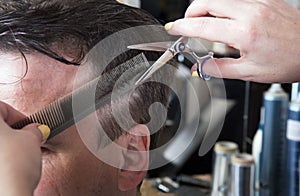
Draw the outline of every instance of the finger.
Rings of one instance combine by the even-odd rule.
[[[170,34],[177,35],[181,35],[189,37],[196,37],[204,39],[215,42],[220,42],[228,44],[228,45],[236,48],[235,43],[239,43],[238,39],[240,34],[238,25],[234,21],[227,19],[216,18],[208,17],[202,17],[198,18],[190,18],[180,19],[172,23],[166,24],[166,29]],[[220,31],[223,34],[220,37]]]
[[[36,138],[39,143],[43,143],[46,142],[47,138],[49,137],[50,133],[51,132],[49,127],[47,125],[31,124],[29,125],[28,125],[21,129],[24,131],[32,133]]]
[[[12,107],[8,105],[3,102],[0,101],[0,116],[6,123],[10,125],[26,117],[25,116],[25,115],[16,110]]]
[[[245,15],[249,9],[249,3],[243,0],[196,0],[192,2],[192,3],[188,8],[185,14],[185,17],[195,17],[204,16],[208,14],[214,16],[218,17],[222,17],[234,19],[240,18],[240,17]]]
[[[236,79],[247,80],[252,81],[253,79],[253,73],[258,73],[254,71],[256,68],[253,69],[251,65],[248,62],[246,67],[245,64],[241,58],[237,59],[229,58],[224,58],[216,59],[218,58],[214,58],[210,60],[209,60],[204,64],[203,69],[204,74],[219,78]]]
[[[238,78],[238,73],[233,71],[232,69],[234,64],[236,64],[234,59],[227,59],[223,58],[221,59],[213,58],[215,59],[208,60],[203,66],[203,72],[208,75],[219,78],[229,78],[231,79]]]

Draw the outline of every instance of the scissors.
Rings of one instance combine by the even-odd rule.
[[[176,55],[179,53],[185,52],[191,54],[193,58],[197,61],[197,70],[198,74],[201,78],[205,80],[208,80],[212,77],[203,73],[203,66],[207,60],[213,58],[213,52],[209,52],[207,55],[200,57],[188,46],[188,42],[189,38],[187,37],[180,37],[179,39],[174,42],[161,42],[145,43],[141,44],[131,45],[126,48],[131,49],[133,49],[151,51],[165,51],[162,55],[144,74],[137,80],[136,85],[146,80],[150,77],[159,69],[163,66],[171,59]]]

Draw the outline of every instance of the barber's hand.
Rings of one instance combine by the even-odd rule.
[[[185,18],[166,24],[166,28],[170,34],[181,35],[191,37],[197,37],[212,41],[222,42],[239,50],[242,56],[238,59],[225,58],[223,59],[213,59],[205,64],[203,70],[205,74],[211,75],[217,77],[231,78],[261,82],[287,82],[300,81],[300,12],[292,7],[282,0],[254,0],[250,1],[242,0],[195,0],[187,10]],[[213,17],[207,17],[208,14]]]
[[[0,102],[0,195],[32,195],[34,190],[38,183],[41,173],[41,152],[40,147],[43,141],[46,140],[50,133],[49,127],[43,125],[41,126],[37,124],[32,124],[25,127],[21,130],[13,130],[9,125],[25,117],[23,115],[4,103]]]

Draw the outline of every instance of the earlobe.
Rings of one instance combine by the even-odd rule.
[[[130,129],[124,137],[126,137],[125,142],[124,150],[122,154],[123,155],[124,163],[121,169],[119,169],[118,187],[121,191],[125,191],[134,189],[141,182],[145,176],[147,172],[149,161],[149,148],[150,142],[149,129],[144,125],[139,124],[134,127]]]

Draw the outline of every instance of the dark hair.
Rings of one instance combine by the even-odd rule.
[[[23,52],[28,52],[37,51],[47,55],[64,63],[78,65],[82,60],[87,52],[96,44],[101,40],[111,34],[130,27],[142,25],[157,24],[157,22],[154,18],[140,10],[122,5],[112,0],[87,0],[83,1],[79,0],[18,0],[14,1],[8,0],[0,1],[0,46],[2,50],[14,50],[18,49]],[[72,60],[66,60],[65,55],[72,57]]]
[[[17,0],[15,1],[5,0],[0,2],[0,50],[9,51],[18,51],[23,54],[34,52],[39,52],[66,64],[79,65],[89,51],[100,41],[109,35],[127,28],[137,26],[158,24],[157,20],[148,14],[141,10],[123,5],[113,0],[87,0],[83,1],[79,0]],[[138,123],[146,124],[150,119],[148,112],[148,108],[152,103],[157,102],[167,105],[168,95],[168,87],[154,82],[150,82],[143,85],[134,92],[130,102],[131,112],[134,120]],[[116,123],[111,113],[111,105],[106,106],[97,112],[103,120],[102,124],[106,127],[108,136],[112,139],[116,139],[124,132]],[[129,58],[137,54],[137,51],[130,51],[125,54],[121,55],[111,63],[110,67],[115,67],[119,64],[124,62]],[[151,148],[153,148],[156,140],[157,134],[151,134]],[[157,54],[148,53],[148,57],[157,57]],[[110,132],[112,128],[115,132]]]

